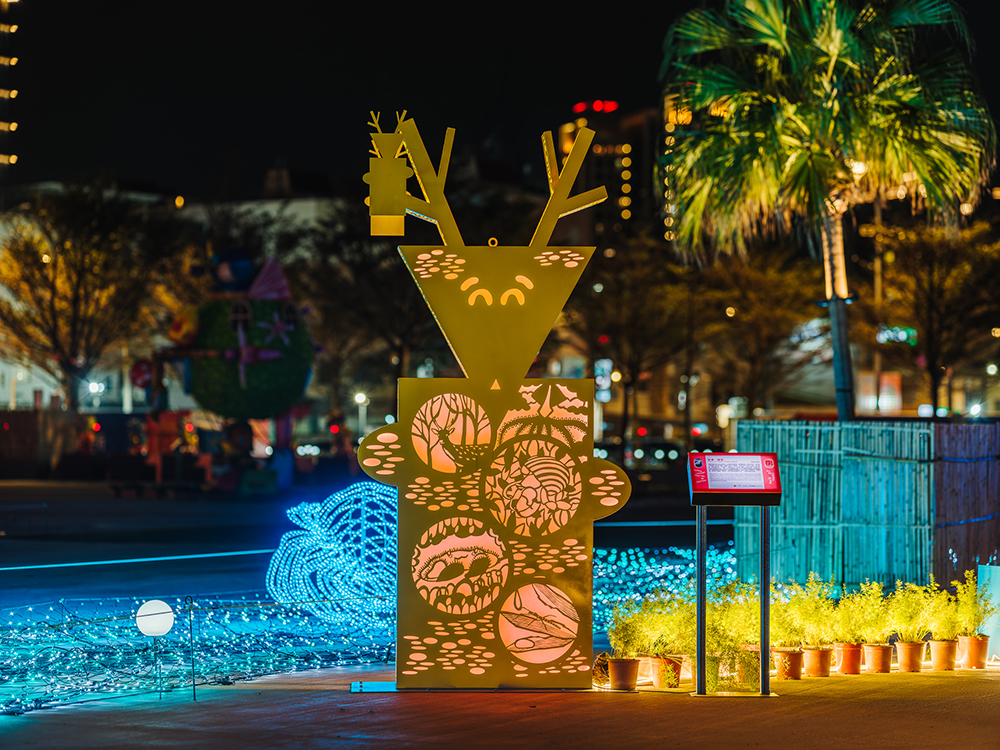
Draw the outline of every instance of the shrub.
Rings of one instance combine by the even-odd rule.
[[[916,643],[922,641],[929,629],[928,618],[928,606],[930,602],[927,589],[917,584],[907,583],[897,580],[895,589],[888,598],[886,615],[890,631],[898,636],[898,640],[907,643]]]
[[[966,570],[965,575],[965,582],[953,581],[953,585],[956,587],[957,615],[960,635],[973,636],[980,635],[985,623],[999,610],[989,595],[979,595],[975,570]]]

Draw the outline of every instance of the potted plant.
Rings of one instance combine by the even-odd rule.
[[[794,617],[801,628],[803,639],[804,669],[807,676],[814,677],[829,677],[832,653],[833,629],[832,625],[836,606],[832,597],[833,583],[824,583],[817,574],[811,572],[804,587],[794,583],[790,586],[792,594],[789,602]]]
[[[770,634],[772,646],[771,650],[773,655],[776,669],[776,680],[801,680],[803,654],[801,646],[803,638],[802,628],[795,612],[795,605],[791,603],[789,594],[778,591],[773,584],[771,590],[770,617]]]
[[[867,673],[890,673],[892,649],[889,640],[891,629],[887,617],[887,603],[882,594],[882,586],[879,582],[865,581],[854,595],[857,599],[858,629],[862,637]]]
[[[608,659],[609,681],[612,690],[635,690],[638,678],[639,664],[638,654],[649,646],[649,632],[640,609],[634,601],[616,605],[612,612],[611,625],[608,630],[608,638],[613,651],[612,657]]]
[[[960,626],[958,618],[957,600],[946,591],[941,589],[932,576],[928,589],[928,597],[927,620],[931,635],[930,645],[932,669],[936,671],[951,671],[955,669]]]
[[[920,672],[926,647],[924,638],[929,629],[927,617],[929,600],[927,589],[917,584],[907,583],[897,580],[895,589],[888,598],[886,615],[891,633],[897,636],[896,647],[898,667],[898,672]]]
[[[835,607],[831,623],[838,664],[837,673],[843,675],[857,675],[861,673],[862,657],[863,653],[861,643],[863,639],[861,629],[865,607],[865,601],[859,592],[847,593],[845,588]]]
[[[735,666],[735,681],[741,685],[756,684],[759,678],[760,664],[760,614],[759,587],[750,584],[737,581],[722,588],[723,602],[718,606],[719,628],[727,635],[727,639],[735,648],[732,655]]]
[[[650,675],[654,689],[677,688],[679,684],[683,657],[682,654],[693,649],[696,628],[694,604],[685,597],[670,594],[647,600],[643,606],[655,637],[652,644],[651,667]]]
[[[965,582],[952,581],[956,588],[957,616],[959,626],[958,653],[960,666],[970,669],[985,669],[988,651],[989,637],[982,633],[985,623],[998,611],[998,607],[993,603],[989,595],[981,595],[978,590],[976,572],[968,569],[965,573]]]

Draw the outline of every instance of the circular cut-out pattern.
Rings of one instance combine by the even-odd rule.
[[[483,523],[470,518],[459,517],[444,520],[434,525],[423,534],[413,553],[411,564],[414,583],[421,597],[440,611],[452,614],[468,614],[479,611],[493,602],[506,582],[510,567],[505,547],[492,530],[487,529]]]
[[[579,628],[579,614],[569,598],[556,587],[539,583],[520,587],[509,596],[502,606],[498,622],[499,637],[511,654],[521,661],[534,664],[545,664],[555,661],[565,655],[574,644]]]
[[[509,444],[493,461],[486,479],[486,497],[492,504],[491,510],[498,521],[518,535],[538,536],[552,533],[565,525],[578,509],[582,493],[582,482],[573,457],[562,444],[540,439],[526,439]]]
[[[435,470],[448,473],[470,473],[476,470],[488,452],[492,434],[491,426],[485,410],[471,398],[460,394],[450,393],[433,397],[423,404],[414,417],[411,432],[414,449],[422,461]]]

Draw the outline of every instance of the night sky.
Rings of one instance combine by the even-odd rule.
[[[656,105],[662,40],[670,22],[696,0],[660,4],[661,10],[632,15],[613,2],[585,14],[577,4],[559,3],[559,11],[536,12],[529,5],[471,4],[455,15],[391,13],[387,3],[351,3],[290,0],[268,3],[209,0],[163,3],[110,0],[20,0],[2,20],[19,24],[18,33],[4,41],[19,61],[6,78],[20,94],[9,106],[9,117],[20,124],[6,147],[20,158],[7,175],[8,184],[112,174],[131,184],[202,199],[258,198],[266,170],[281,159],[291,168],[326,175],[338,190],[364,190],[359,177],[366,171],[368,110],[382,110],[387,118],[403,107],[417,120],[431,153],[439,152],[444,126],[457,127],[456,149],[466,148],[517,164],[531,159],[541,168],[540,134],[569,119],[574,102],[597,98],[618,100],[624,112]],[[998,4],[995,0],[962,1],[978,44],[976,64],[994,116],[1000,111],[1000,82],[995,78]],[[484,9],[497,15],[482,19]]]

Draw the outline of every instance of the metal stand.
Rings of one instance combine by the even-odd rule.
[[[159,699],[162,700],[162,684],[160,668],[160,662],[158,652],[158,639],[155,635],[153,638],[154,648],[154,657],[156,665],[157,682],[159,693]]]
[[[770,652],[769,616],[770,602],[769,598],[770,564],[769,523],[769,506],[760,506],[760,595],[761,629],[760,641],[761,645],[760,660],[760,695],[765,696],[771,695],[769,682]]]
[[[707,506],[697,506],[696,573],[697,600],[696,605],[696,653],[695,696],[707,696],[706,664],[707,660],[707,579],[706,570],[707,536]],[[770,584],[769,506],[760,506],[760,606],[761,612],[759,689],[761,696],[770,696],[770,631],[769,626]]]
[[[196,702],[195,665],[195,646],[193,630],[193,597],[188,595],[185,599],[185,603],[188,607],[189,615],[189,630],[191,657],[192,696],[192,700]]]
[[[696,695],[702,696],[707,695],[706,664],[706,653],[707,649],[706,638],[707,605],[706,598],[706,564],[707,542],[707,507],[698,505],[697,510],[697,557],[696,576],[697,580],[696,671]]]

